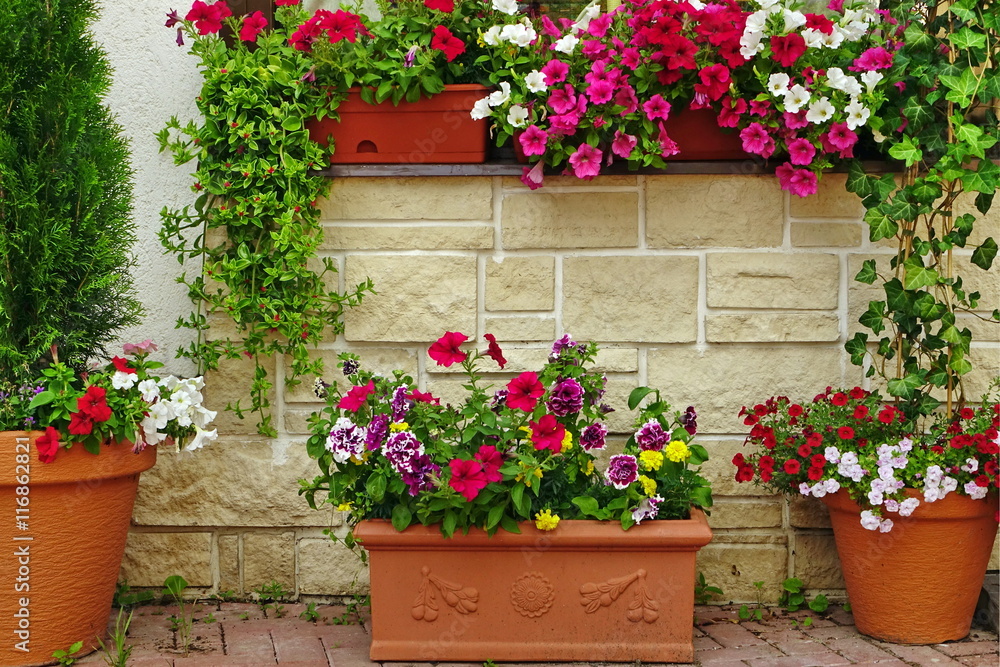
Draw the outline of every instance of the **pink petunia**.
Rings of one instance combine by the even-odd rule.
[[[858,142],[858,135],[850,129],[846,124],[841,122],[832,124],[827,135],[829,143],[841,151],[849,150]]]
[[[613,101],[615,105],[623,107],[623,110],[620,115],[624,116],[634,113],[638,108],[638,100],[634,88],[626,84],[616,92]]]
[[[529,125],[521,135],[520,133],[519,140],[524,156],[544,155],[549,133],[535,125]]]
[[[561,83],[565,81],[569,71],[569,64],[557,59],[551,59],[543,66],[540,71],[545,77],[545,82],[547,86],[552,86],[557,83]]]
[[[524,167],[520,178],[521,182],[531,190],[535,190],[542,187],[544,176],[543,172],[544,162],[538,161],[532,168]]]
[[[809,122],[806,117],[807,111],[805,110],[801,110],[795,113],[783,112],[783,119],[785,127],[794,130],[802,129],[808,126]]]
[[[588,88],[586,93],[590,100],[594,104],[603,104],[611,100],[614,90],[614,86],[607,80],[593,82]]]
[[[347,395],[342,398],[337,407],[350,412],[356,412],[360,407],[364,405],[369,395],[375,391],[375,386],[373,381],[369,381],[367,385],[361,386],[352,386]]]
[[[493,445],[482,445],[473,457],[482,464],[487,481],[489,483],[502,481],[503,476],[498,472],[504,462],[501,454]]]
[[[460,350],[458,347],[468,339],[467,335],[457,332],[447,332],[429,347],[428,354],[438,365],[447,367],[457,363],[463,362],[467,357],[467,353]]]
[[[544,414],[537,422],[533,421],[528,422],[531,431],[530,438],[536,450],[542,450],[546,449],[558,454],[561,450],[566,431],[564,426],[552,414]]]
[[[743,143],[743,150],[749,153],[754,153],[768,158],[773,152],[774,148],[774,144],[773,140],[765,127],[759,123],[754,122],[740,132],[740,137]]]
[[[668,135],[662,122],[658,122],[659,132],[658,140],[660,144],[662,157],[667,157],[678,154],[680,150],[677,144]]]
[[[449,463],[451,474],[448,485],[470,502],[475,499],[478,494],[488,484],[486,472],[481,462],[476,460],[453,459]]]
[[[791,163],[797,165],[807,166],[811,164],[815,156],[816,150],[812,142],[804,138],[799,138],[788,142],[787,147]]]
[[[544,392],[544,387],[540,382],[536,373],[530,371],[522,373],[507,384],[508,393],[507,404],[510,408],[530,412],[534,410],[538,400]]]
[[[557,114],[563,114],[568,113],[576,109],[577,103],[577,98],[574,90],[572,86],[567,84],[564,88],[553,89],[548,98],[547,103],[550,108]]]
[[[671,105],[659,94],[655,94],[648,99],[642,106],[648,120],[651,121],[657,119],[667,120],[671,110]]]
[[[883,47],[879,46],[868,49],[861,56],[855,60],[853,64],[849,69],[853,71],[872,71],[890,68],[893,63],[894,55]]]
[[[797,169],[787,162],[776,168],[775,174],[778,178],[782,189],[786,190],[799,197],[805,197],[815,193],[817,189],[817,179],[816,174],[809,170],[805,169]]]
[[[603,153],[598,149],[588,144],[582,144],[569,158],[569,162],[576,177],[585,180],[591,180],[599,174]]]
[[[637,137],[624,133],[620,130],[616,130],[611,147],[612,152],[621,158],[628,159],[635,148],[637,144]]]
[[[239,38],[243,41],[254,42],[261,31],[266,27],[268,22],[261,11],[257,11],[244,19],[243,24],[239,33]]]

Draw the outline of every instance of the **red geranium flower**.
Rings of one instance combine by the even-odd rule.
[[[565,428],[552,414],[545,414],[537,422],[531,421],[529,424],[531,431],[530,438],[536,450],[550,449],[553,453],[559,453],[562,447],[562,443],[566,432]]]
[[[43,463],[51,463],[55,459],[59,446],[59,441],[60,435],[57,429],[50,426],[46,428],[45,434],[37,438],[35,443],[37,448],[39,461]]]
[[[447,367],[465,361],[467,357],[467,353],[460,350],[459,346],[469,338],[465,335],[458,332],[447,332],[433,344],[428,348],[428,355],[437,362],[437,365]]]
[[[853,438],[855,434],[854,429],[848,426],[842,426],[837,429],[837,434],[840,439],[844,440],[848,440]]]
[[[799,473],[801,465],[799,461],[795,459],[788,459],[783,465],[783,469],[785,473],[791,475],[795,475]]]
[[[475,455],[475,459],[479,461],[483,466],[485,475],[488,483],[503,481],[503,476],[498,472],[503,463],[503,458],[499,451],[492,445],[482,445]]]
[[[344,410],[355,412],[366,402],[368,396],[375,391],[375,387],[374,382],[370,380],[368,384],[364,386],[352,386],[347,395],[342,398],[337,407]]]
[[[494,335],[489,333],[488,333],[483,336],[489,342],[488,350],[486,354],[495,360],[498,364],[501,370],[503,369],[507,362],[507,361],[504,357],[501,349],[497,343]]]
[[[442,51],[445,55],[446,61],[451,62],[459,55],[465,52],[466,45],[458,38],[446,27],[442,25],[439,25],[434,28],[433,35],[431,42],[431,48]]]
[[[508,383],[507,405],[512,408],[530,412],[535,408],[538,399],[544,392],[544,387],[539,381],[536,373],[530,371],[522,373]]]
[[[482,465],[479,461],[454,459],[448,463],[452,473],[448,484],[467,500],[471,502],[487,484],[487,477]]]

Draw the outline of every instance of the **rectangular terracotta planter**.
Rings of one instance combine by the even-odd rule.
[[[623,532],[619,524],[593,521],[562,521],[554,532],[542,532],[529,523],[522,523],[520,536],[500,531],[490,539],[479,529],[445,539],[437,527],[412,526],[400,534],[385,521],[363,521],[353,534],[363,542],[370,555],[372,626],[371,660],[378,661],[533,661],[692,662],[695,553],[712,539],[704,514],[696,509],[688,521],[649,521]]]
[[[335,140],[335,151],[330,163],[339,164],[425,164],[483,163],[487,154],[487,125],[472,120],[470,113],[474,103],[488,93],[487,87],[474,84],[455,84],[446,87],[445,91],[430,98],[421,98],[415,102],[402,102],[396,107],[389,100],[373,106],[363,101],[359,89],[351,89],[346,100],[337,107],[340,121],[328,118],[309,121],[307,127],[313,140],[325,145],[331,135]]]

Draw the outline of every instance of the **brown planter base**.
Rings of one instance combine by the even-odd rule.
[[[128,442],[104,447],[98,457],[86,452],[81,445],[59,451],[53,464],[39,463],[34,441],[42,432],[0,432],[0,508],[5,518],[0,524],[0,638],[0,666],[53,664],[52,653],[83,640],[85,653],[96,649],[98,636],[104,638],[128,531],[140,473],[155,464],[156,448],[151,446],[136,456]],[[19,484],[16,477],[27,474],[29,478],[27,485]],[[27,505],[20,505],[18,499],[27,497]],[[20,507],[28,512],[15,512]]]
[[[921,502],[911,517],[891,516],[895,526],[887,533],[867,530],[860,525],[860,508],[842,491],[822,498],[829,510],[843,573],[857,628],[862,633],[881,640],[901,644],[930,644],[961,639],[968,635],[997,530],[998,495],[994,492],[980,502],[951,492],[945,499],[930,503]],[[921,496],[908,490],[909,495]]]
[[[360,89],[351,89],[346,100],[338,106],[339,121],[329,118],[307,121],[306,126],[313,141],[326,145],[331,135],[335,140],[335,152],[331,159],[332,164],[424,164],[481,163],[485,161],[487,152],[486,124],[474,121],[469,115],[474,103],[488,93],[488,88],[475,84],[455,84],[446,87],[445,91],[430,98],[422,98],[414,102],[402,102],[396,107],[389,100],[373,106],[361,100]]]
[[[400,534],[384,521],[363,521],[354,531],[369,552],[372,610],[372,661],[533,661],[692,662],[693,605],[696,552],[712,539],[704,513],[696,511],[685,521],[649,521],[624,532],[618,524],[589,521],[562,521],[554,532],[541,532],[529,523],[521,523],[522,535],[499,532],[490,539],[480,530],[443,539],[437,527],[412,526]]]

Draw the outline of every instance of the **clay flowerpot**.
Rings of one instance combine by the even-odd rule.
[[[97,637],[105,634],[133,508],[140,472],[153,466],[157,456],[155,446],[135,455],[129,442],[103,447],[99,456],[92,455],[79,446],[59,450],[54,463],[40,463],[34,441],[41,432],[0,432],[0,507],[5,520],[0,521],[0,592],[0,666],[52,664],[52,652],[82,640],[87,653],[97,648]]]
[[[704,514],[694,510],[690,520],[645,522],[626,531],[614,522],[562,521],[553,532],[538,531],[532,523],[521,523],[521,535],[499,531],[490,539],[479,529],[444,539],[437,526],[413,526],[400,533],[385,521],[363,521],[353,532],[369,552],[373,627],[370,659],[377,661],[538,661],[691,662],[694,656],[692,641],[695,559],[697,551],[712,539]]]
[[[893,529],[886,533],[866,530],[860,523],[860,508],[843,491],[822,498],[829,509],[839,556],[856,625],[860,632],[883,641],[904,644],[928,644],[961,639],[968,635],[997,530],[998,495],[994,492],[980,502],[954,493],[933,503],[922,502],[910,518],[892,515]],[[918,492],[907,490],[908,495],[922,497]]]
[[[474,103],[487,94],[488,88],[475,84],[455,84],[447,86],[445,91],[430,98],[421,98],[415,102],[402,101],[397,107],[389,101],[374,105],[363,102],[358,88],[349,90],[347,99],[338,106],[339,121],[329,118],[308,121],[306,125],[312,140],[325,145],[331,135],[335,142],[335,152],[331,159],[334,164],[386,164],[483,163],[487,153],[487,124],[474,121],[469,115]]]

